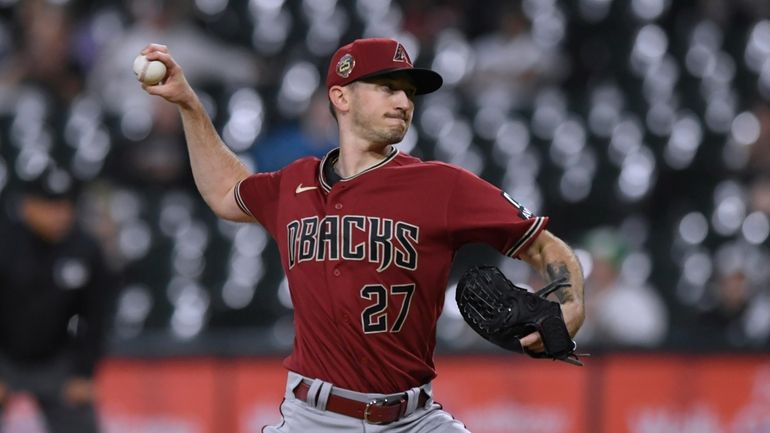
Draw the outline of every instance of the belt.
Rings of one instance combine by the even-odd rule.
[[[370,424],[388,424],[396,421],[405,415],[408,403],[406,394],[375,399],[367,403],[339,396],[332,393],[329,395],[326,406],[326,410],[351,417],[361,419]],[[306,401],[310,386],[302,381],[294,390],[295,397],[300,400]],[[418,403],[417,407],[423,407],[430,398],[425,391],[421,390],[418,399]]]

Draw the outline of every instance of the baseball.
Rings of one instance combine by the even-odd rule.
[[[133,62],[133,70],[139,81],[147,85],[155,85],[162,81],[165,78],[167,70],[165,65],[161,62],[156,60],[150,61],[143,55],[138,55]]]

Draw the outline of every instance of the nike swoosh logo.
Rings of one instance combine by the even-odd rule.
[[[300,183],[296,188],[295,193],[297,194],[311,190],[317,189],[319,187],[315,186],[304,186]]]

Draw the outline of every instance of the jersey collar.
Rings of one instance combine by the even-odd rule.
[[[338,181],[343,182],[349,181],[383,166],[395,158],[400,151],[395,146],[391,146],[391,149],[387,156],[381,161],[357,174],[351,177],[335,179],[336,176],[331,176],[327,173],[333,173],[333,166],[339,158],[340,149],[336,148],[327,153],[321,162],[319,169],[319,183],[324,191],[329,192],[334,184]]]

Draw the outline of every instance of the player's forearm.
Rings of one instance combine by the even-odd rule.
[[[237,219],[245,215],[233,213],[232,206],[227,206],[232,200],[232,190],[236,183],[250,174],[247,168],[237,157],[221,140],[204,108],[198,99],[194,98],[188,103],[178,105],[184,129],[194,180],[201,195],[210,208],[221,217],[229,219]]]
[[[528,252],[522,257],[541,274],[545,281],[550,282],[564,277],[571,285],[555,292],[562,307],[566,324],[573,337],[582,324],[585,318],[584,303],[584,278],[579,262],[572,249],[561,240],[549,232],[545,230],[538,238]]]
[[[221,140],[198,97],[187,81],[181,67],[171,56],[167,46],[160,44],[149,44],[140,52],[148,60],[162,62],[166,69],[165,77],[157,84],[143,82],[142,87],[148,94],[159,96],[178,106],[181,116],[195,183],[201,195],[210,208],[221,218],[240,221],[250,221],[248,217],[240,210],[233,196],[233,191],[236,184],[250,174],[248,170]]]
[[[562,310],[566,324],[571,336],[575,335],[585,319],[584,300],[584,282],[582,270],[576,257],[570,248],[558,238],[545,246],[543,252],[543,258],[545,271],[544,276],[547,281],[553,281],[564,277],[569,281],[570,286],[556,292],[557,297],[562,305]]]

